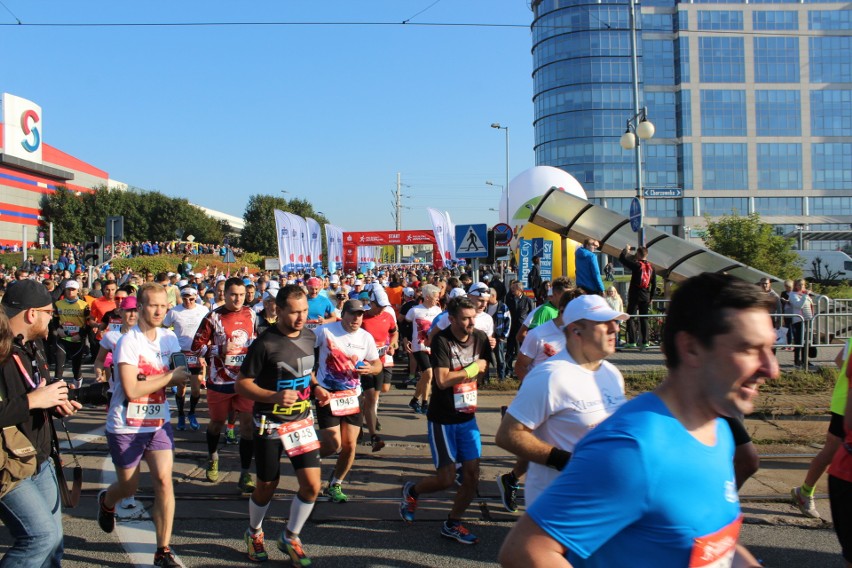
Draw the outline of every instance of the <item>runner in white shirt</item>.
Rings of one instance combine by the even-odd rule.
[[[138,324],[120,339],[116,347],[115,361],[118,366],[118,376],[107,416],[106,433],[109,450],[116,469],[117,481],[98,494],[98,523],[102,530],[109,533],[115,529],[115,504],[123,498],[133,495],[137,486],[141,459],[145,459],[153,481],[154,503],[152,514],[155,527],[157,547],[154,557],[154,566],[176,567],[180,565],[169,547],[175,507],[172,476],[174,442],[169,417],[169,407],[165,392],[166,388],[186,383],[190,376],[188,369],[182,366],[169,370],[172,355],[180,352],[180,345],[174,333],[161,327],[168,308],[167,292],[157,283],[148,283],[139,288],[138,297],[140,311]]]
[[[341,484],[350,470],[354,461],[358,434],[361,429],[362,416],[358,398],[362,393],[361,376],[377,375],[383,369],[374,339],[369,333],[361,328],[365,306],[358,300],[347,300],[342,307],[342,320],[321,326],[315,330],[318,355],[317,385],[314,394],[317,404],[316,414],[320,430],[321,445],[320,453],[323,458],[339,452],[334,471],[325,492],[336,503],[346,502],[349,498],[342,492]]]
[[[523,381],[532,368],[548,359],[561,351],[565,348],[565,335],[562,329],[563,324],[562,317],[565,307],[575,296],[575,294],[582,295],[582,291],[576,290],[570,290],[561,295],[558,307],[560,313],[557,317],[534,328],[528,332],[519,350],[515,364],[514,371],[519,381]]]
[[[499,446],[531,462],[525,492],[527,508],[567,464],[576,444],[583,436],[615,411],[625,401],[623,379],[620,372],[604,359],[615,352],[615,338],[621,321],[628,319],[628,315],[611,309],[600,295],[583,295],[569,302],[563,312],[563,331],[566,337],[566,349],[533,369],[527,377],[498,429],[495,440]]]
[[[412,335],[410,343],[410,348],[416,363],[419,378],[414,395],[409,404],[415,413],[426,414],[428,410],[428,401],[431,393],[432,367],[429,359],[430,349],[426,343],[428,332],[434,319],[442,311],[438,303],[440,291],[437,286],[426,284],[421,289],[422,303],[410,309],[405,316],[406,321],[412,323]]]
[[[192,374],[190,382],[191,389],[190,404],[188,419],[190,427],[193,431],[197,431],[200,426],[195,415],[195,411],[201,395],[201,383],[203,379],[206,367],[206,359],[191,351],[192,342],[201,322],[209,312],[208,308],[198,301],[198,294],[196,289],[190,286],[186,286],[180,290],[181,304],[170,309],[164,320],[163,325],[173,329],[179,340],[181,351],[186,355],[189,370]],[[186,385],[179,385],[175,396],[178,413],[178,419],[177,430],[185,431],[187,418],[184,411]]]

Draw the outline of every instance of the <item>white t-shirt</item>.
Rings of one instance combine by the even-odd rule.
[[[119,331],[108,331],[104,333],[100,342],[100,346],[107,351],[111,353],[115,351],[115,348],[118,341],[123,335]],[[113,361],[111,365],[112,373],[108,376],[109,392],[114,393],[116,372],[117,367],[113,357]]]
[[[128,400],[118,374],[116,379],[107,417],[106,432],[116,434],[129,434],[153,432],[163,427],[164,422],[170,419],[169,406],[164,389],[133,400]],[[137,325],[119,339],[114,350],[114,364],[115,372],[120,374],[120,364],[125,363],[136,366],[141,374],[148,376],[160,375],[169,371],[169,362],[172,354],[181,351],[177,336],[171,331],[164,328],[157,328],[157,339],[150,342]]]
[[[317,373],[317,380],[320,386],[330,391],[356,390],[359,396],[361,392],[360,375],[355,370],[355,365],[360,362],[379,360],[379,354],[373,337],[363,329],[359,329],[352,333],[346,332],[340,321],[322,325],[314,330],[316,337],[315,346],[319,348],[319,365]]]
[[[494,325],[493,318],[485,312],[478,312],[475,318],[474,325],[475,329],[482,331],[490,338],[493,336],[493,327]],[[435,326],[437,326],[439,330],[443,330],[449,327],[451,322],[450,322],[448,312],[442,312],[440,316],[435,319]]]
[[[196,303],[195,307],[191,309],[186,308],[182,304],[176,306],[168,311],[163,321],[163,327],[173,327],[183,351],[190,351],[191,345],[194,337],[202,320],[209,312],[208,308],[202,304]]]
[[[566,341],[564,333],[552,320],[530,330],[526,336],[519,352],[533,360],[529,368],[532,368],[564,350]]]
[[[433,320],[443,310],[437,305],[427,308],[421,304],[410,309],[406,314],[406,321],[413,323],[411,342],[413,352],[423,351],[429,353],[431,350],[423,345],[423,341],[426,339]]]
[[[531,429],[536,437],[547,443],[572,453],[576,445],[586,434],[613,413],[625,402],[623,377],[616,367],[605,360],[594,373],[578,365],[571,357],[566,349],[534,368],[526,377],[522,387],[508,409],[508,413],[522,424]],[[561,473],[556,470],[536,463],[530,463],[525,486],[525,501],[528,509],[545,488]]]

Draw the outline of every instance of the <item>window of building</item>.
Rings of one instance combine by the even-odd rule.
[[[643,72],[641,76],[646,85],[675,85],[674,60],[674,45],[672,41],[668,40],[656,40],[642,39],[642,66]]]
[[[753,30],[798,30],[798,13],[793,11],[756,11],[752,13],[753,17]]]
[[[678,137],[691,136],[692,132],[691,127],[692,123],[691,114],[691,99],[690,90],[684,89],[676,93],[677,130],[676,134]]]
[[[649,217],[678,217],[682,216],[682,200],[678,198],[647,198],[644,200],[645,208],[645,215]]]
[[[613,211],[625,216],[629,216],[629,212],[630,204],[633,198],[606,198],[607,207],[609,210]]]
[[[744,37],[699,37],[699,61],[700,81],[705,82],[741,83],[745,81]]]
[[[743,11],[709,11],[699,10],[697,13],[697,25],[699,30],[743,30]]]
[[[643,32],[660,33],[674,33],[674,18],[672,14],[659,14],[641,13],[641,25]]]
[[[852,29],[852,10],[818,10],[818,11],[808,11],[808,30],[848,30]]]
[[[675,20],[676,28],[674,31],[678,32],[681,31],[685,31],[689,30],[689,12],[685,11],[679,11]]]
[[[678,171],[680,176],[679,185],[685,190],[693,188],[693,151],[691,143],[686,143],[678,145]]]
[[[852,161],[852,143],[812,143],[812,176],[814,189],[841,190],[852,190],[852,169],[850,165]]]
[[[802,153],[801,144],[795,143],[757,143],[758,189],[802,189]]]
[[[754,47],[754,59],[755,81],[762,83],[794,83],[800,81],[799,64],[799,51],[798,38],[792,37],[753,37]]]
[[[646,91],[644,92],[645,98],[645,103],[648,113],[648,117],[656,127],[655,138],[673,138],[677,136],[677,116],[676,93],[670,92]]]
[[[747,146],[743,143],[702,143],[703,169],[703,189],[708,190],[748,190],[748,171]]]
[[[852,36],[829,36],[825,37],[808,37],[809,45],[810,71],[810,83],[825,83],[852,82]]]
[[[690,82],[690,74],[689,65],[690,61],[689,42],[687,37],[682,37],[677,39],[677,48],[675,51],[675,80],[677,84],[686,83]]]
[[[748,213],[748,198],[729,198],[725,197],[721,198],[716,197],[714,198],[699,198],[701,214],[713,216],[747,215]]]
[[[803,215],[803,206],[801,198],[784,197],[786,198],[755,198],[754,201],[755,212],[761,215],[770,216],[778,216]]]
[[[801,136],[801,115],[800,92],[792,90],[755,90],[755,99],[756,135],[761,136]]]
[[[817,136],[852,136],[852,90],[841,90],[814,90],[810,92],[811,110],[811,134]]]
[[[809,199],[809,209],[811,215],[825,215],[829,216],[846,215],[852,215],[852,197],[813,197]]]
[[[645,166],[643,170],[645,185],[648,187],[679,187],[679,180],[677,164],[677,145],[667,144],[648,143],[643,146],[644,150],[644,154]]]
[[[745,90],[701,90],[700,94],[701,102],[701,136],[746,136],[746,115]]]

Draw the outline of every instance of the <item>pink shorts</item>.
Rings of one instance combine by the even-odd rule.
[[[211,422],[225,422],[230,411],[241,413],[251,413],[255,402],[236,393],[223,393],[208,389],[207,392],[207,398],[209,417]]]

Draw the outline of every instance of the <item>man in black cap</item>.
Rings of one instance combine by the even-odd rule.
[[[25,434],[37,450],[36,474],[22,481],[0,500],[0,520],[7,526],[15,541],[2,560],[3,564],[19,566],[59,566],[63,555],[63,537],[61,504],[54,466],[49,458],[51,449],[50,417],[47,410],[62,416],[72,414],[81,408],[80,403],[68,401],[68,387],[64,381],[56,381],[48,386],[45,381],[51,377],[44,353],[42,341],[46,337],[53,310],[51,296],[43,285],[32,280],[22,280],[7,288],[2,303],[13,339],[11,356],[4,362],[0,376],[4,398],[0,404],[0,427],[17,425]]]

